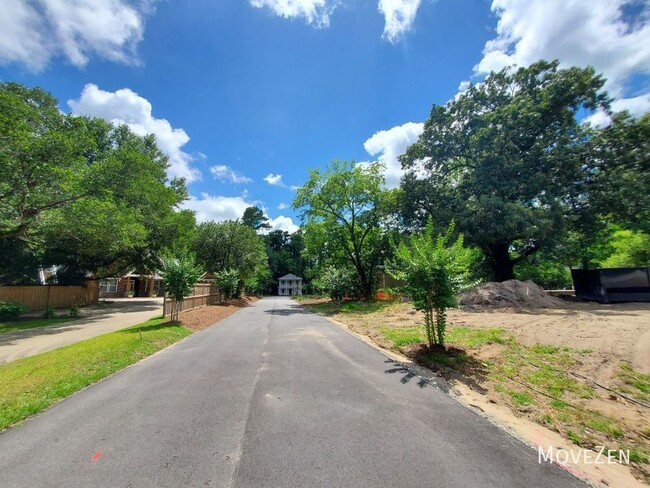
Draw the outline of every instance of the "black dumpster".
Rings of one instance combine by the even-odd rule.
[[[650,302],[650,267],[637,267],[635,268],[609,268],[587,269],[572,269],[571,271],[576,297],[588,300],[593,300],[601,302],[624,302],[633,301]]]

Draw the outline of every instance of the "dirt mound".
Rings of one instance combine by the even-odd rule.
[[[464,306],[479,307],[502,308],[510,307],[515,308],[523,307],[538,308],[561,308],[567,306],[561,299],[548,295],[542,288],[532,281],[527,281],[509,280],[504,282],[489,282],[473,288],[461,294],[459,298],[459,303]]]

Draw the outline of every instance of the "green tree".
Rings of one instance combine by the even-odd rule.
[[[56,99],[40,88],[28,88],[15,83],[0,83],[0,239],[20,238],[26,240],[30,238],[31,231],[47,211],[64,207],[92,193],[94,189],[89,183],[88,176],[92,166],[88,162],[86,155],[94,146],[91,135],[82,119],[63,114],[58,109]]]
[[[353,271],[349,269],[331,266],[327,266],[321,273],[317,280],[315,280],[315,286],[321,291],[327,294],[331,300],[339,304],[345,296],[354,293],[355,289],[355,275]]]
[[[35,279],[39,267],[57,266],[59,282],[82,282],[90,271],[101,278],[132,266],[153,270],[164,247],[184,247],[195,225],[193,212],[178,209],[188,195],[183,179],[167,180],[168,159],[157,147],[154,136],[136,136],[125,126],[116,127],[104,120],[61,114],[54,98],[42,90],[9,83],[0,84],[0,253],[1,281],[9,284],[29,282]]]
[[[400,243],[395,250],[395,262],[388,265],[388,270],[395,278],[406,282],[405,291],[412,299],[415,308],[424,313],[426,334],[430,348],[444,346],[446,326],[446,309],[455,306],[455,295],[460,289],[468,284],[470,267],[476,255],[472,249],[465,247],[462,233],[453,243],[454,227],[453,221],[444,234],[436,236],[432,219],[430,218],[422,234],[414,234],[405,242]]]
[[[195,264],[195,259],[194,255],[188,252],[181,252],[175,255],[168,252],[164,252],[161,257],[161,272],[164,282],[166,291],[174,301],[171,316],[172,320],[177,320],[184,298],[188,296],[192,293],[194,284],[198,281],[203,272],[201,268]]]
[[[540,61],[526,68],[506,69],[490,75],[444,106],[434,105],[421,136],[400,159],[407,173],[402,183],[404,195],[404,213],[408,221],[422,224],[422,219],[433,214],[445,224],[455,218],[469,243],[480,248],[497,281],[512,279],[515,264],[541,249],[551,248],[562,234],[570,198],[578,199],[582,189],[575,185],[584,178],[583,153],[592,133],[588,127],[578,122],[577,113],[608,107],[609,99],[602,89],[605,80],[590,68],[558,69],[558,62]]]
[[[200,262],[205,269],[216,273],[227,270],[236,270],[240,280],[243,281],[255,275],[260,269],[268,268],[268,261],[262,236],[258,235],[254,230],[238,221],[231,220],[218,223],[212,221],[204,222],[197,227],[193,245],[193,249],[196,253]]]
[[[263,212],[259,207],[255,206],[250,206],[245,209],[242,219],[242,223],[256,231],[262,229],[270,229],[271,227],[268,217],[265,216]]]
[[[308,181],[299,189],[293,204],[294,209],[303,209],[302,216],[306,224],[304,232],[306,253],[318,261],[319,266],[330,264],[342,266],[349,265],[354,269],[359,287],[360,295],[368,299],[372,299],[375,282],[375,267],[383,262],[388,247],[387,228],[384,224],[386,191],[382,187],[384,180],[382,173],[383,168],[380,164],[361,165],[346,161],[333,161],[325,171],[311,170]]]
[[[589,177],[586,181],[584,190],[591,197],[589,201],[591,213],[625,228],[650,233],[650,148],[650,112],[635,120],[626,111],[613,115],[611,124],[596,133],[590,142],[585,167]]]
[[[515,266],[515,275],[518,280],[524,281],[531,280],[545,289],[559,289],[570,288],[572,285],[572,279],[570,270],[556,254],[543,251],[541,251],[528,257],[527,259],[520,262]]]
[[[606,268],[621,267],[641,267],[650,266],[650,235],[640,231],[622,230],[614,232],[609,243],[613,251],[608,257],[601,261],[601,266]]]

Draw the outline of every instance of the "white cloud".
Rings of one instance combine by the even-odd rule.
[[[475,67],[475,73],[484,74],[514,64],[526,66],[540,59],[559,59],[562,66],[592,66],[608,78],[607,89],[615,96],[623,95],[625,81],[630,75],[638,73],[650,74],[650,3],[632,0],[493,0],[491,8],[498,18],[497,36],[486,43],[481,61]],[[638,9],[633,21],[630,15],[625,15],[626,9]]]
[[[297,185],[291,185],[290,188],[292,191],[296,191],[300,189],[301,187]]]
[[[279,230],[286,231],[290,233],[293,233],[299,230],[299,226],[293,223],[292,218],[284,216],[279,216],[274,219],[270,219],[269,223],[271,226],[271,230]]]
[[[263,179],[270,185],[271,185],[283,187],[285,186],[283,182],[282,181],[282,175],[280,174],[276,174],[270,173]]]
[[[626,110],[634,117],[639,117],[644,114],[650,112],[650,93],[645,93],[647,94],[632,98],[624,98],[614,101],[611,106],[611,111],[616,112]],[[585,122],[589,123],[593,126],[598,127],[608,126],[611,121],[610,117],[605,113],[601,111],[598,111],[586,119]]]
[[[215,165],[210,168],[210,171],[216,180],[224,182],[229,182],[237,184],[244,184],[253,182],[252,179],[235,171],[226,165]]]
[[[399,126],[377,132],[364,143],[365,150],[372,156],[379,154],[378,160],[386,166],[386,183],[387,187],[392,188],[399,186],[401,177],[403,173],[398,157],[405,153],[407,147],[417,141],[419,135],[423,132],[424,124],[420,123],[409,122]]]
[[[24,0],[3,0],[2,13],[0,17],[0,63],[21,63],[34,72],[42,70],[53,57],[62,56],[75,66],[85,66],[92,55],[113,61],[132,63],[137,61],[136,49],[144,34],[144,16],[151,11],[150,2],[146,0],[35,0],[29,2]]]
[[[285,209],[289,207],[289,205],[285,203],[280,203],[277,208],[280,210],[281,210]]]
[[[378,7],[379,10],[385,18],[385,26],[382,38],[386,39],[392,43],[396,43],[404,32],[409,31],[415,19],[421,0],[379,0]]]
[[[154,134],[159,147],[169,158],[170,167],[168,171],[170,177],[178,176],[187,178],[188,182],[200,179],[200,172],[190,166],[193,157],[181,149],[190,139],[182,128],[173,128],[167,120],[153,117],[151,103],[128,88],[121,89],[114,92],[103,91],[93,84],[86,84],[78,100],[69,100],[68,104],[74,113],[102,118],[117,124],[127,124],[133,132],[139,135]]]
[[[338,0],[250,0],[251,6],[259,8],[268,7],[277,15],[286,18],[304,18],[307,24],[317,27],[329,27],[330,16],[337,6]]]
[[[199,223],[211,220],[218,222],[229,220],[241,219],[246,208],[255,205],[260,206],[261,202],[250,202],[246,200],[247,194],[245,193],[241,196],[230,197],[201,193],[199,197],[191,195],[189,199],[182,204],[183,208],[193,210],[196,214],[196,218]],[[290,217],[280,215],[274,219],[269,218],[270,230],[282,230],[291,233],[296,232],[299,228]]]
[[[246,208],[254,204],[246,201],[243,196],[229,197],[211,195],[207,193],[201,193],[199,198],[192,196],[182,204],[184,208],[196,211],[196,218],[199,223],[211,220],[218,221],[241,219]]]

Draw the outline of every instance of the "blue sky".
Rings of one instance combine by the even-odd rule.
[[[41,86],[55,94],[63,110],[98,116],[128,124],[138,133],[154,133],[171,162],[170,175],[187,176],[192,199],[185,204],[196,211],[199,220],[237,218],[250,203],[264,208],[276,228],[294,230],[298,220],[290,205],[297,187],[306,180],[308,168],[321,167],[333,159],[380,160],[386,164],[388,186],[398,185],[400,174],[397,158],[417,137],[433,103],[443,104],[462,90],[467,81],[479,82],[488,71],[512,64],[527,65],[541,58],[558,59],[565,65],[592,65],[605,74],[617,109],[628,109],[635,115],[650,111],[650,6],[641,0],[171,0],[4,0],[0,26],[0,79]],[[604,114],[595,114],[592,123],[607,123]]]

